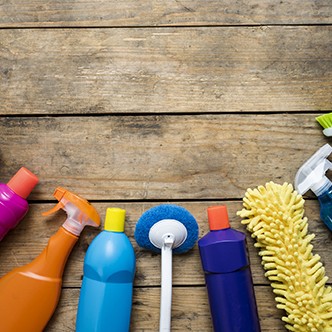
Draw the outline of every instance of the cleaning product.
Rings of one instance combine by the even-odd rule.
[[[129,331],[132,302],[133,288],[133,283],[135,272],[135,255],[133,247],[129,239],[124,232],[125,214],[125,210],[118,208],[107,208],[104,230],[93,240],[88,249],[85,257],[84,266],[84,276],[80,296],[76,324],[76,332],[122,332]]]
[[[261,332],[253,285],[249,259],[247,251],[245,234],[230,227],[227,210],[226,206],[215,206],[208,208],[208,219],[210,232],[198,241],[198,245],[207,288],[214,331],[219,332]]]
[[[42,332],[52,315],[57,305],[60,296],[63,272],[67,259],[81,232],[86,225],[88,225],[96,227],[100,225],[100,219],[98,214],[94,207],[85,200],[74,194],[62,188],[57,188],[53,196],[60,202],[53,208],[43,215],[49,215],[60,209],[67,211],[67,219],[57,232],[50,239],[46,247],[41,254],[30,263],[24,266],[15,269],[0,279],[0,322],[1,332],[16,332],[20,331],[29,332]]]
[[[332,290],[330,286],[326,286],[327,278],[320,256],[312,253],[313,246],[311,242],[315,234],[308,234],[308,222],[304,215],[304,199],[294,190],[292,185],[287,183],[281,185],[270,182],[253,190],[248,189],[243,200],[243,209],[237,213],[243,218],[242,223],[246,225],[252,236],[256,241],[255,245],[259,250],[263,266],[266,271],[265,275],[270,282],[276,296],[277,308],[285,311],[282,319],[286,324],[286,328],[291,331],[302,332],[332,332]]]
[[[328,137],[332,136],[332,112],[330,113],[321,115],[321,116],[316,117],[317,122],[324,128],[323,130],[323,134]]]
[[[313,193],[317,196],[320,206],[320,215],[321,219],[329,229],[332,232],[332,183],[325,174],[327,170],[332,169],[332,163],[327,158],[332,152],[332,148],[328,143],[323,146],[301,166],[296,175],[295,180],[295,187],[298,193],[302,195],[311,189]]]
[[[162,204],[145,211],[139,219],[136,225],[134,236],[139,246],[144,248],[161,254],[161,298],[159,331],[165,332],[170,331],[171,323],[172,282],[172,252],[177,253],[184,253],[194,246],[198,237],[198,226],[195,219],[185,208],[171,204]]]
[[[35,175],[26,168],[22,167],[11,179],[7,184],[3,183],[0,183],[0,242],[8,232],[10,230],[17,226],[20,221],[21,221],[28,211],[29,207],[27,200],[26,200],[29,195],[38,182],[37,176]]]

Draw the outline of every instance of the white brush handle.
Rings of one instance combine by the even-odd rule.
[[[174,236],[171,234],[166,234],[164,237],[164,241],[163,245],[161,249],[161,290],[160,319],[159,332],[169,332],[171,325],[171,314],[172,292],[172,249],[174,242]]]

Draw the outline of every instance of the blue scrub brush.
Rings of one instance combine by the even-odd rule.
[[[134,235],[135,239],[139,246],[152,251],[161,253],[161,295],[160,316],[159,331],[165,332],[170,331],[171,321],[172,282],[172,252],[177,253],[183,253],[191,249],[195,244],[198,238],[198,226],[195,219],[185,208],[171,204],[163,204],[152,208],[144,212],[137,222]]]

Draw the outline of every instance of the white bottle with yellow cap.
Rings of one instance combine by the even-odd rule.
[[[117,208],[107,208],[104,231],[97,235],[90,245],[87,251],[84,262],[84,273],[77,314],[76,327],[76,332],[124,332],[129,331],[132,302],[133,284],[135,272],[135,256],[133,247],[129,239],[124,232],[125,214],[125,210]]]

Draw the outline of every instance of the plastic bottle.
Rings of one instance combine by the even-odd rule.
[[[72,193],[62,188],[57,188],[54,195],[60,202],[52,209],[43,215],[48,215],[60,209],[67,211],[67,218],[63,225],[59,229],[50,239],[46,247],[41,254],[30,263],[24,266],[15,269],[0,279],[0,326],[1,332],[16,332],[20,331],[29,332],[42,332],[51,317],[57,305],[61,293],[62,277],[65,265],[69,255],[79,236],[85,225],[88,225],[96,227],[100,225],[100,219],[98,213],[87,201]]]
[[[332,147],[328,144],[323,145],[317,152],[302,165],[298,171],[295,178],[295,188],[299,194],[304,195],[310,188],[317,197],[320,205],[320,218],[332,232],[332,184],[325,174],[327,170],[332,169],[332,163],[327,158],[332,152]]]
[[[230,228],[226,206],[216,206],[208,208],[208,219],[210,228],[210,232],[198,241],[198,245],[203,269],[204,270],[207,289],[214,331],[217,332],[260,332],[260,326],[253,285],[246,244],[245,234]]]
[[[12,178],[7,184],[3,183],[0,183],[0,242],[8,232],[10,230],[17,226],[20,221],[21,221],[28,211],[29,207],[28,203],[26,199],[28,197],[32,190],[38,182],[37,176],[35,175],[26,168],[22,167]]]
[[[84,266],[84,274],[80,296],[76,324],[76,332],[124,332],[129,331],[132,302],[133,284],[135,272],[135,257],[134,250],[130,241],[124,232],[125,210],[117,208],[107,208],[104,230],[93,240],[88,249],[85,257]]]

